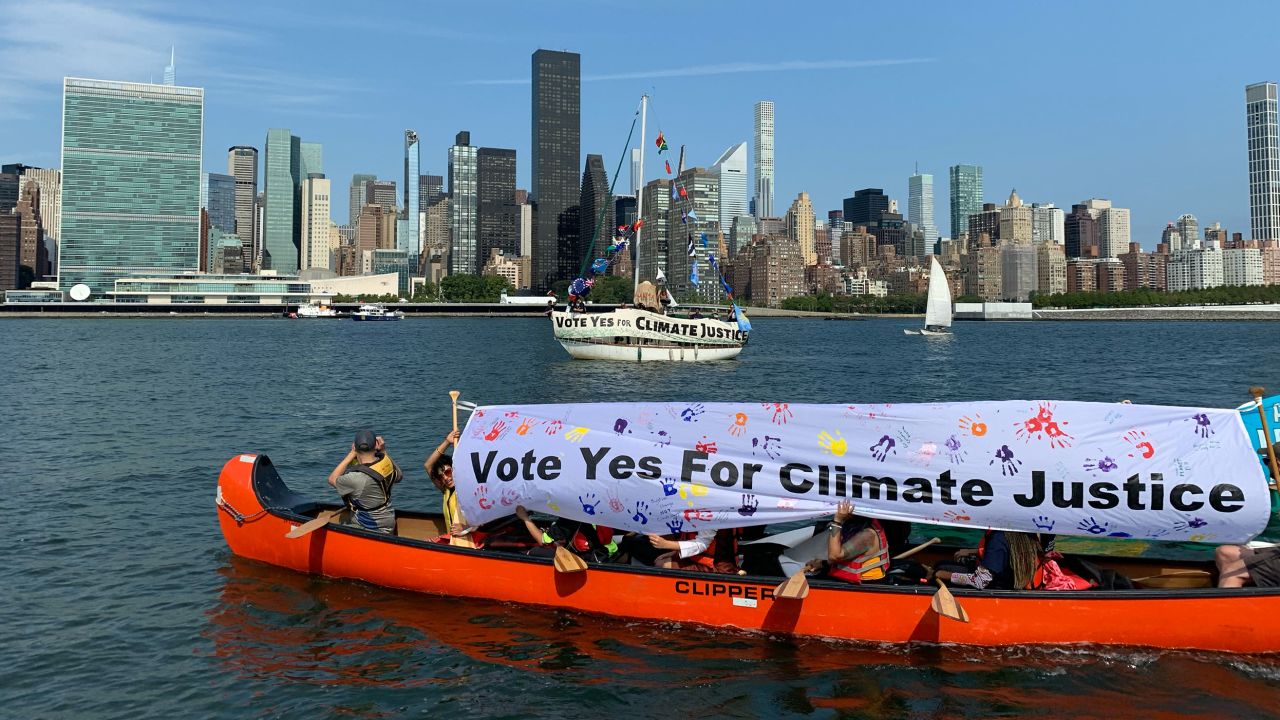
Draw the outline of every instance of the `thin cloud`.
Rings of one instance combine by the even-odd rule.
[[[744,62],[694,66],[633,72],[587,75],[580,78],[584,82],[679,77],[701,77],[731,74],[771,72],[788,72],[870,68],[934,62],[932,58],[903,58],[896,59],[808,61],[802,60],[767,63],[755,62]],[[527,78],[460,81],[459,85],[527,85],[532,81]]]

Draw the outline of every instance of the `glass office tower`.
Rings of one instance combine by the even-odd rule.
[[[58,283],[64,290],[81,283],[88,285],[93,299],[106,299],[118,278],[199,270],[201,163],[204,89],[150,84],[68,78],[64,79],[62,166],[63,170],[62,233]]]

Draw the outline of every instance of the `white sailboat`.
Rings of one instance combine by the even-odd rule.
[[[639,247],[643,222],[639,222],[633,238],[636,247],[634,308],[619,309],[605,313],[575,312],[570,306],[563,310],[554,309],[551,314],[554,336],[571,356],[578,359],[648,362],[657,361],[709,361],[730,359],[738,355],[747,342],[750,323],[740,309],[728,321],[712,318],[676,318],[659,311],[665,304],[658,299],[664,295],[668,301],[674,301],[665,289],[657,289],[648,281],[640,282]],[[641,136],[638,172],[643,176],[648,95],[641,98]],[[643,193],[637,199],[636,218],[643,218]]]
[[[904,333],[910,335],[949,335],[952,322],[952,306],[949,285],[944,272],[936,257],[931,255],[931,267],[927,298],[924,327],[917,329],[904,329]]]

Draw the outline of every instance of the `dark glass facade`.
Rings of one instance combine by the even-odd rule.
[[[580,153],[580,54],[539,49],[532,56],[532,124],[531,131],[532,176],[531,193],[535,209],[535,225],[533,234],[532,289],[544,290],[556,279],[572,279],[580,259],[572,256],[577,244]]]
[[[603,254],[603,250],[612,241],[614,225],[614,208],[610,198],[607,174],[604,165],[602,156],[590,153],[586,158],[580,194],[580,216],[579,247],[577,248],[578,272],[583,271],[581,266],[584,257],[594,258]]]
[[[846,198],[843,202],[843,216],[847,225],[860,226],[872,225],[878,221],[882,212],[887,212],[889,208],[889,198],[884,194],[882,189],[874,188],[857,190],[852,198]]]
[[[500,248],[505,255],[513,257],[519,254],[520,246],[519,209],[515,202],[516,164],[516,151],[511,149],[488,148],[482,147],[477,152],[478,175],[477,180],[477,266],[482,267],[488,259],[492,248]]]

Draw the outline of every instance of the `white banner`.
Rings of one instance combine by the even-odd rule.
[[[660,341],[705,345],[738,345],[746,340],[748,333],[740,330],[735,322],[725,322],[709,318],[695,319],[676,318],[645,311],[621,309],[606,313],[577,313],[553,312],[554,337],[568,339],[587,339],[618,336],[637,337]]]
[[[516,506],[627,530],[662,533],[791,521],[830,515],[840,500],[851,499],[859,512],[876,517],[946,525],[1087,536],[1148,538],[1167,541],[1244,542],[1263,530],[1270,509],[1267,483],[1238,413],[1232,410],[1073,402],[1005,401],[964,403],[891,405],[801,405],[781,403],[636,403],[493,406],[477,409],[468,423],[455,456],[455,480],[465,516],[476,524],[511,514]]]

